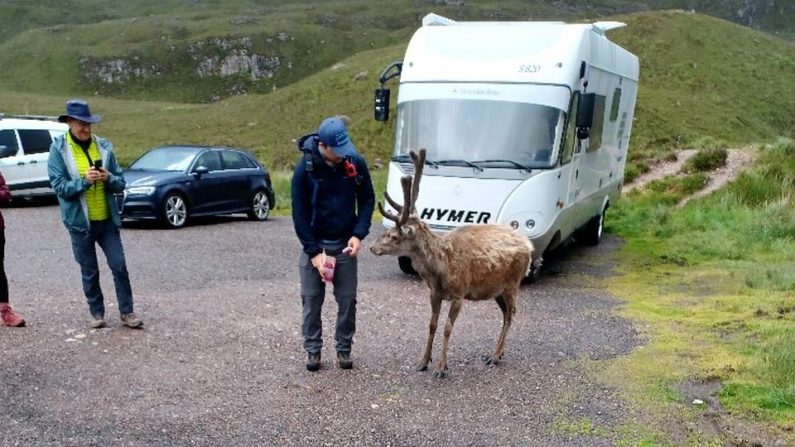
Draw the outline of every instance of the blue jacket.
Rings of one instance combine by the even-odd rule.
[[[62,221],[69,231],[87,232],[90,227],[87,204],[84,193],[91,185],[85,178],[79,176],[77,165],[73,154],[69,147],[65,134],[54,139],[50,147],[50,152],[48,160],[48,174],[51,185],[57,196],[60,206]],[[126,184],[121,169],[116,160],[112,145],[109,141],[97,136],[92,136],[95,140],[103,162],[102,166],[108,171],[109,176],[105,186],[106,199],[109,213],[113,222],[118,228],[122,225],[114,193],[123,193]]]
[[[341,240],[345,242],[353,236],[362,240],[368,235],[375,204],[375,197],[369,171],[365,160],[357,152],[349,159],[356,169],[356,175],[350,176],[343,163],[330,167],[319,153],[316,144],[310,143],[303,149],[306,155],[297,162],[292,179],[292,211],[294,227],[305,253],[311,257],[321,253],[320,242],[324,240]],[[306,169],[311,163],[311,173]]]

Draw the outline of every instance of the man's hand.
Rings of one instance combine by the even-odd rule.
[[[320,253],[315,256],[311,258],[311,262],[314,267],[320,271],[321,267],[322,269],[324,254]]]
[[[100,176],[99,180],[103,182],[107,182],[109,175],[108,171],[106,169],[102,168],[95,168],[95,170],[98,170],[100,174]]]
[[[104,181],[108,175],[106,171],[104,173],[105,178],[103,180],[103,171],[105,170],[94,168],[96,167],[91,167],[86,171],[85,178],[89,183],[93,185],[96,181]]]
[[[346,255],[353,257],[357,256],[361,249],[361,240],[354,236],[349,239],[347,247],[343,251]]]

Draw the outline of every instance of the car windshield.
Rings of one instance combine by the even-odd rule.
[[[461,164],[474,163],[483,168],[496,167],[522,169],[552,167],[556,159],[555,154],[565,120],[564,112],[554,107],[528,103],[490,100],[455,99],[420,99],[399,104],[396,125],[396,135],[394,156],[399,157],[414,149],[426,147],[428,159],[441,165],[451,163]]]
[[[142,170],[173,171],[183,171],[188,168],[198,152],[195,148],[175,147],[163,147],[153,149],[147,152],[129,166],[129,169]]]

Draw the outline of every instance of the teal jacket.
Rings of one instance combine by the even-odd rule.
[[[48,160],[48,174],[51,186],[56,193],[60,206],[62,221],[69,231],[87,232],[90,227],[87,204],[84,192],[92,185],[84,178],[79,176],[77,165],[72,152],[69,148],[65,134],[54,139],[50,147],[50,152]],[[118,164],[115,157],[112,144],[107,140],[93,135],[102,159],[102,166],[108,171],[109,176],[104,189],[111,218],[116,227],[121,227],[121,220],[114,193],[123,193],[126,184],[121,168]]]

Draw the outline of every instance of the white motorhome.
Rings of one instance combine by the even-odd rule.
[[[599,22],[591,24],[567,24],[560,22],[458,22],[430,13],[411,39],[402,62],[393,63],[380,75],[381,87],[375,91],[375,117],[381,121],[389,120],[389,90],[383,87],[387,80],[399,76],[394,149],[388,172],[387,191],[392,197],[402,197],[400,177],[414,172],[408,151],[427,148],[427,160],[416,212],[437,232],[447,232],[465,224],[506,223],[525,234],[537,247],[531,279],[538,278],[543,254],[573,237],[590,244],[599,243],[606,209],[620,197],[638,87],[639,58],[606,38],[605,32],[625,25],[618,22]],[[400,258],[401,270],[411,272],[410,260]],[[395,224],[386,218],[383,223],[387,228]]]

